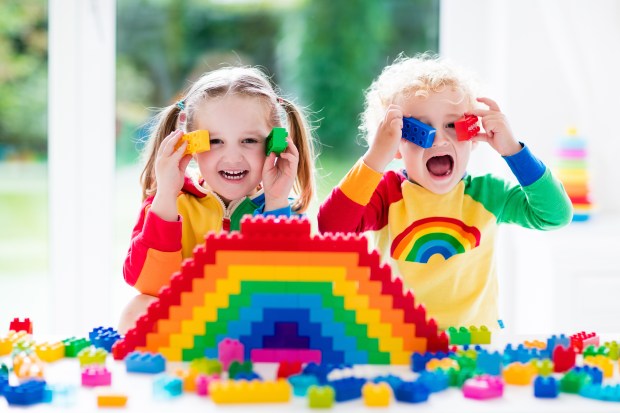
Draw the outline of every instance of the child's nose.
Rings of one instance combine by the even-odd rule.
[[[444,130],[438,129],[437,128],[436,133],[433,142],[433,147],[437,146],[441,146],[445,145],[449,143],[449,139],[448,135]]]

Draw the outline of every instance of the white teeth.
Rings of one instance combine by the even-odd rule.
[[[243,178],[247,173],[247,171],[232,171],[222,170],[224,171],[220,171],[220,173],[224,178],[232,180],[239,180]]]

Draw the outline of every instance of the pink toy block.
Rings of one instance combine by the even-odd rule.
[[[484,375],[466,380],[462,388],[464,397],[472,399],[482,400],[502,397],[503,394],[504,384],[500,378],[488,375]]]
[[[217,375],[209,375],[199,374],[196,378],[196,391],[197,395],[202,396],[209,396],[209,391],[208,389],[211,382],[218,381],[220,380],[220,376],[216,374]]]
[[[111,373],[106,367],[99,365],[90,365],[82,370],[81,378],[82,386],[88,387],[107,386],[111,386]]]
[[[15,318],[10,322],[9,331],[16,331],[14,332],[24,331],[29,334],[32,334],[33,330],[33,326],[31,321],[29,318],[25,318],[22,322],[19,318]]]
[[[228,370],[230,365],[233,361],[244,362],[244,345],[240,341],[235,339],[226,338],[218,344],[218,358],[221,363],[224,370]]]
[[[295,361],[303,363],[308,363],[313,362],[319,364],[321,363],[322,356],[320,350],[301,350],[297,349],[293,350],[285,350],[277,349],[279,350],[267,349],[251,349],[251,359],[253,363],[260,362],[280,362],[287,361],[291,362]]]

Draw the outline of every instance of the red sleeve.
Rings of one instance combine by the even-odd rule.
[[[182,223],[180,219],[175,222],[165,221],[149,210],[154,197],[149,197],[143,204],[138,221],[133,230],[131,242],[124,265],[123,270],[125,281],[145,294],[156,295],[161,287],[168,284],[170,276],[179,269],[182,259],[181,249],[182,245]]]
[[[387,225],[389,205],[401,199],[400,185],[405,178],[391,170],[382,175],[368,167],[360,160],[343,179],[322,204],[319,209],[318,218],[318,225],[320,233],[329,232],[352,232],[359,233],[371,230],[378,230]]]

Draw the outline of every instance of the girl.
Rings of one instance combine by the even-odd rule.
[[[311,130],[300,109],[290,101],[279,97],[265,75],[257,69],[245,67],[219,69],[205,74],[194,84],[179,102],[166,108],[159,114],[145,151],[147,162],[141,176],[144,201],[139,219],[133,231],[131,243],[123,269],[125,281],[144,294],[135,298],[124,311],[119,329],[124,332],[154,299],[161,287],[167,285],[172,274],[179,269],[183,259],[190,257],[195,246],[202,242],[207,231],[238,230],[241,218],[246,214],[284,215],[301,214],[307,209],[314,193],[313,165],[314,159]],[[207,129],[210,139],[210,150],[192,155],[184,154],[188,142],[178,145],[183,133]],[[288,127],[287,148],[277,157],[275,153],[266,154],[266,138],[274,127],[282,127],[284,118]],[[199,168],[186,168],[193,158]],[[292,190],[296,197],[292,202],[288,199]]]

